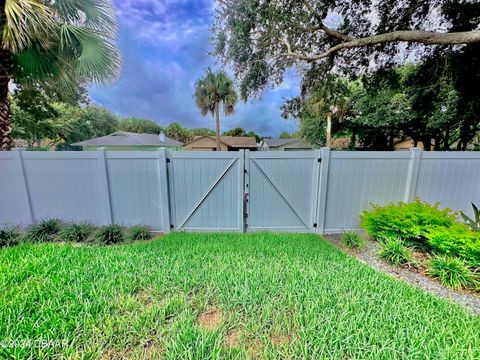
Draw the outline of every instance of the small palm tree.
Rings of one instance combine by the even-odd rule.
[[[114,8],[109,0],[9,0],[0,1],[0,150],[9,150],[12,144],[8,92],[9,82],[38,82],[59,87],[62,92],[72,91],[79,82],[107,83],[117,78],[120,65],[120,55],[112,41],[117,28]]]
[[[319,116],[326,116],[327,123],[326,130],[326,140],[325,147],[331,147],[331,140],[332,118],[334,117],[341,123],[342,123],[350,105],[350,98],[348,82],[344,79],[331,76],[327,76],[325,80],[309,101],[308,105],[312,114]]]
[[[234,108],[237,102],[238,98],[233,82],[223,70],[215,73],[209,68],[207,71],[205,76],[197,81],[195,87],[195,101],[200,110],[202,115],[205,116],[209,113],[215,116],[216,124],[216,145],[217,151],[221,151],[220,140],[220,119],[219,114],[221,105],[223,105],[223,111],[226,116],[230,115],[234,113]]]

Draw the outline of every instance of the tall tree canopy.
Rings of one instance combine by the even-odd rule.
[[[11,136],[10,115],[8,96],[8,85],[11,80],[22,83],[38,81],[53,87],[60,88],[62,92],[67,92],[80,83],[87,82],[105,83],[116,79],[119,73],[120,55],[112,41],[117,29],[116,18],[110,0],[84,0],[80,1],[64,0],[2,0],[0,4],[0,150],[9,150],[12,142]]]
[[[132,117],[124,118],[119,119],[118,126],[118,130],[129,132],[140,133],[158,134],[162,132],[162,128],[155,122],[151,120],[147,119]]]
[[[331,71],[347,75],[394,64],[416,55],[425,58],[437,51],[461,51],[464,44],[480,43],[479,21],[480,17],[480,3],[476,1],[438,0],[385,0],[381,1],[361,0],[334,0],[324,1],[302,0],[278,0],[268,1],[246,0],[225,0],[220,2],[220,8],[214,28],[215,36],[215,54],[231,65],[240,84],[240,92],[243,99],[257,95],[267,86],[278,84],[282,81],[285,70],[296,65],[304,76],[303,90],[314,88],[316,82],[322,80],[322,74]]]

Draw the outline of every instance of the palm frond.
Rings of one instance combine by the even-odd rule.
[[[32,42],[36,41],[41,42],[43,46],[47,46],[55,35],[56,22],[54,11],[48,6],[36,0],[6,0],[4,9],[5,13],[5,22],[2,35],[2,47],[9,50],[14,53],[21,51],[29,46]]]
[[[31,80],[40,80],[57,77],[60,72],[60,65],[58,61],[58,56],[53,52],[46,51],[43,47],[38,44],[32,44],[31,46],[24,50],[15,54],[14,57],[14,75],[16,79]]]
[[[75,69],[71,66],[67,60],[59,56],[58,52],[51,50],[46,50],[34,43],[33,45],[21,52],[14,55],[14,61],[13,74],[15,79],[23,83],[35,83],[39,81],[46,85],[56,89],[67,95],[76,93],[77,79],[75,73]]]
[[[117,19],[116,18],[115,9],[112,5],[111,1],[107,0],[57,0],[52,6],[56,9],[59,15],[68,23],[75,25],[82,25],[88,28],[101,32],[104,37],[112,37],[118,29]]]
[[[92,29],[70,24],[65,24],[61,26],[61,39],[60,48],[63,55],[70,59],[74,60],[78,74],[82,80],[86,80],[98,83],[108,83],[117,79],[119,75],[121,61],[118,49],[107,39],[100,33]]]

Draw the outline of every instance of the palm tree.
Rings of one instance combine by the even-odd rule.
[[[64,92],[72,91],[79,82],[109,83],[118,77],[120,65],[120,55],[112,41],[117,28],[114,8],[109,0],[0,0],[0,150],[9,150],[12,145],[10,119],[10,107],[8,97],[8,88],[11,81],[21,83],[42,83],[50,86],[54,85]]]
[[[220,140],[220,117],[219,119],[220,106],[223,105],[223,110],[225,117],[234,113],[234,108],[237,102],[238,98],[233,82],[223,70],[215,73],[209,68],[207,71],[205,76],[197,81],[195,87],[195,101],[200,110],[202,115],[205,116],[209,113],[215,115],[216,125],[216,145],[217,151],[221,151]]]
[[[344,79],[335,77],[329,75],[315,92],[308,103],[311,112],[315,115],[320,117],[325,116],[327,121],[326,132],[326,140],[325,147],[331,147],[331,140],[332,118],[334,117],[341,123],[342,123],[350,105],[350,91],[348,82]]]

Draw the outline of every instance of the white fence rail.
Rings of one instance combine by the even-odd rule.
[[[480,203],[480,152],[423,152],[418,149],[402,152],[331,152],[327,149],[308,152],[241,152],[230,153],[171,151],[164,150],[154,151],[35,152],[20,151],[0,152],[0,223],[29,224],[45,218],[56,217],[69,221],[86,221],[95,224],[119,223],[124,225],[145,224],[157,231],[167,232],[171,229],[195,231],[297,231],[336,232],[359,228],[359,214],[373,203],[379,204],[420,199],[471,214],[471,202]]]

